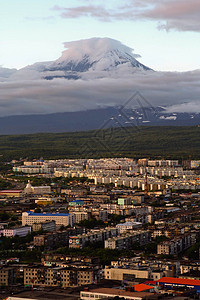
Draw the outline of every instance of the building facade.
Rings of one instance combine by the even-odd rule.
[[[22,226],[28,225],[32,225],[31,226],[35,223],[40,223],[48,221],[55,221],[56,223],[56,225],[60,225],[60,226],[64,225],[65,226],[69,226],[67,225],[73,226],[73,216],[70,214],[62,214],[44,213],[34,213],[30,211],[26,212],[23,212],[22,215]]]

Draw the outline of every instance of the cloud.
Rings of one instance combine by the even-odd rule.
[[[188,112],[200,112],[200,70],[182,73],[174,72],[156,72],[144,69],[137,65],[140,62],[135,61],[132,49],[112,39],[104,38],[92,38],[92,39],[66,43],[65,44],[66,49],[58,60],[51,62],[39,62],[21,69],[20,70],[8,69],[0,67],[0,116],[36,114],[44,114],[60,112],[80,111],[102,107],[123,105],[137,90],[148,100],[150,107],[165,106],[169,112],[183,111]],[[89,56],[90,63],[95,62],[88,70],[86,62],[86,69],[82,69],[82,63],[80,71],[74,71],[69,63],[74,61],[75,65],[83,62],[82,58]],[[133,67],[129,62],[124,61],[120,53],[124,53],[125,57],[132,57],[133,61],[137,67]],[[114,49],[120,50],[117,57],[121,57],[123,63],[116,64]],[[77,75],[78,80],[68,80],[60,77],[66,76],[71,74]],[[140,104],[133,100],[129,105],[129,108],[135,108]],[[57,77],[52,80],[44,80],[50,77]],[[70,70],[66,67],[70,65]],[[143,103],[144,107],[148,103]]]
[[[162,23],[158,26],[162,29],[170,30],[171,29],[175,29],[181,31],[200,31],[200,25],[199,21],[200,17],[200,2],[197,0],[185,1],[187,0],[164,0],[162,1],[157,1],[157,4],[152,7],[143,11],[141,16],[153,20],[157,20]]]
[[[105,53],[117,49],[123,52],[124,53],[126,53],[135,58],[138,58],[142,57],[138,54],[133,53],[133,49],[127,46],[116,40],[109,38],[89,38],[91,39],[86,39],[77,41],[67,42],[64,43],[64,47],[68,50],[64,50],[61,57],[60,57],[58,61],[66,61],[77,60],[83,59],[84,55],[88,55],[91,57],[95,57],[95,61],[96,60],[103,57]]]
[[[102,6],[87,5],[85,6],[80,6],[72,8],[62,8],[56,7],[54,8],[61,11],[61,17],[64,18],[69,18],[88,17],[94,17],[99,19],[102,21],[111,21],[111,19],[113,15],[112,13]]]
[[[180,31],[200,31],[200,0],[192,0],[188,1],[184,0],[127,0],[123,6],[116,7],[114,4],[112,9],[102,5],[98,4],[99,5],[89,4],[80,6],[72,7],[63,7],[55,6],[53,9],[59,11],[61,18],[67,18],[92,17],[102,21],[127,20],[131,21],[140,20],[153,20],[158,22],[158,28],[168,30],[174,29]]]
[[[122,105],[135,91],[139,91],[148,101],[150,106],[156,107],[160,105],[168,107],[169,112],[181,111],[190,112],[200,112],[200,87],[199,83],[200,79],[200,72],[197,71],[182,73],[149,73],[148,75],[138,76],[135,74],[127,78],[115,79],[109,78],[90,80],[77,80],[55,79],[50,81],[46,80],[27,80],[4,82],[0,82],[0,87],[1,91],[0,98],[0,116],[36,114],[43,114],[59,112],[78,111],[116,105]],[[133,100],[130,105],[130,108],[138,107],[138,103]]]

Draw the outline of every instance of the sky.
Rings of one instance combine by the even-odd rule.
[[[186,71],[200,69],[200,60],[199,56],[200,48],[200,0],[147,0],[110,0],[106,2],[101,0],[26,0],[0,0],[0,39],[1,43],[0,52],[0,65],[4,67],[13,68],[20,68],[38,61],[49,61],[57,59],[65,48],[63,43],[67,42],[94,37],[107,37],[115,39],[134,49],[135,52],[141,55],[140,62],[155,70],[162,71]]]

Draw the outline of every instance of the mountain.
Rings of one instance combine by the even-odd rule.
[[[152,70],[148,67],[140,63],[136,58],[141,57],[138,55],[133,53],[133,49],[130,48],[113,39],[107,38],[93,38],[89,39],[64,43],[66,49],[68,50],[63,51],[62,56],[55,61],[36,63],[21,69],[11,77],[14,79],[20,78],[29,79],[35,79],[42,78],[47,80],[51,80],[56,78],[75,79],[83,79],[87,80],[90,79],[110,77],[115,78],[119,78],[122,76],[129,76],[134,74],[135,72],[140,73],[145,73]]]
[[[1,87],[0,100],[0,134],[14,134],[21,133],[83,131],[102,128],[148,125],[196,125],[200,124],[199,94],[200,90],[199,84],[200,76],[200,70],[182,73],[174,72],[157,72],[139,62],[139,55],[134,53],[133,49],[115,40],[108,38],[93,38],[84,40],[64,43],[65,49],[60,58],[53,61],[39,62],[25,67],[19,70],[13,69],[0,68],[0,83]],[[123,110],[118,106],[123,105]]]
[[[122,111],[120,107],[109,107],[102,109],[96,109],[84,111],[59,113],[40,115],[25,115],[4,117],[0,118],[0,135],[17,134],[48,133],[55,133],[72,132],[94,130],[97,132],[101,129],[114,128],[118,127],[125,128],[125,127],[137,130],[138,126],[186,126],[200,125],[200,113],[167,113],[164,107],[159,107],[153,108],[149,107],[143,108],[138,108],[134,110],[126,109]]]

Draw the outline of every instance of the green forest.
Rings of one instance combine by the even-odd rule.
[[[160,127],[154,127],[143,126],[139,127],[135,127],[115,128],[83,132],[65,133],[43,133],[24,135],[4,135],[0,136],[0,161],[7,161],[22,158],[42,158],[46,159],[53,158],[87,158],[110,157],[132,157],[171,158],[186,159],[190,157],[193,159],[199,158],[200,142],[200,127],[196,126],[168,127],[164,126]]]

